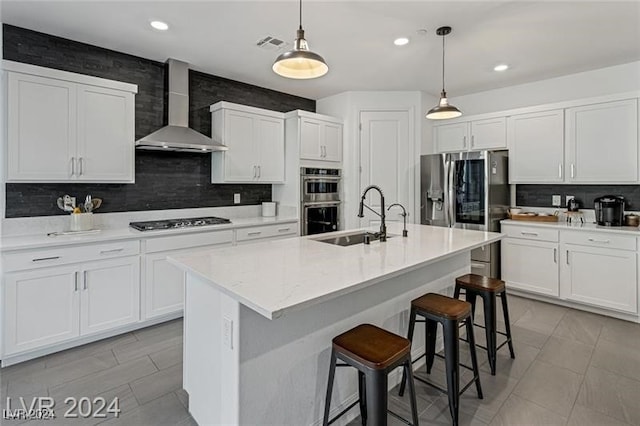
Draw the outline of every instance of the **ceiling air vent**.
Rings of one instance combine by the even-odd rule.
[[[287,49],[290,44],[279,38],[271,36],[266,36],[257,41],[256,45],[263,49],[276,51],[274,50],[283,50]]]

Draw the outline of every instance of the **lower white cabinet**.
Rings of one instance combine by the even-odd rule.
[[[537,241],[525,239],[507,238],[502,241],[502,279],[508,282],[509,286],[514,288],[551,296],[559,296],[558,242]]]
[[[145,257],[145,293],[144,297],[145,313],[145,318],[151,318],[183,310],[184,288],[185,281],[184,272],[172,264],[168,262],[167,257],[173,253],[170,252],[157,253],[150,254]]]

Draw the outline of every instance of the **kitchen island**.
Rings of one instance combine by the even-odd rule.
[[[326,234],[202,251],[169,259],[187,272],[185,304],[184,388],[189,394],[189,411],[200,425],[230,424],[257,425],[298,425],[319,424],[322,416],[332,338],[360,323],[372,323],[402,335],[406,333],[409,306],[412,299],[428,292],[451,294],[455,278],[470,271],[470,250],[500,240],[503,234],[407,224],[408,237],[403,239],[401,224],[390,224],[388,242],[342,246],[319,241],[333,234]],[[340,369],[336,376],[332,405],[333,415],[357,399],[357,382],[355,369]],[[414,342],[413,353],[421,351],[424,345],[422,333],[418,333]],[[400,378],[395,374],[388,381],[392,387]]]

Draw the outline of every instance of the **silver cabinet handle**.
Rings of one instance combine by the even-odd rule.
[[[32,259],[32,262],[37,262],[51,260],[59,259],[61,257],[59,256],[50,256],[52,257],[36,258]]]
[[[598,243],[609,244],[610,242],[610,240],[597,240],[593,238],[588,238],[588,241]]]
[[[571,178],[574,178],[574,173],[575,175],[574,170],[575,172],[574,164],[571,164],[570,167],[571,173],[570,171],[571,175]]]
[[[535,232],[528,232],[522,231],[521,234],[524,235],[538,236],[539,234]]]
[[[253,167],[253,178],[257,178],[257,167],[255,164]]]
[[[554,263],[558,264],[557,263],[557,248],[554,248],[553,251],[553,255]]]
[[[261,167],[259,164],[257,167],[258,174],[257,177],[260,178],[261,176]]]
[[[74,291],[78,292],[78,285],[79,273],[77,270],[74,274]]]
[[[255,231],[253,232],[248,232],[247,234],[248,236],[259,235],[261,234],[261,231]]]
[[[290,228],[288,227],[286,228],[282,228],[278,229],[278,232],[285,232],[290,230]]]
[[[475,137],[473,134],[471,137],[471,147],[474,147],[475,141]]]
[[[113,253],[120,252],[124,250],[124,248],[115,248],[117,249],[104,250],[100,251],[100,254],[108,254]]]
[[[79,157],[78,161],[79,163],[79,173],[78,171],[79,176],[82,176],[83,174],[83,157]]]
[[[569,250],[566,250],[566,263],[567,265],[571,264],[569,262]]]
[[[466,147],[466,143],[467,137],[465,136],[463,136],[463,147]]]
[[[83,272],[83,289],[86,290],[87,290],[87,285],[88,287],[87,281],[87,277],[88,275],[86,270],[84,271]]]
[[[71,176],[74,176],[75,174],[75,157],[71,157]]]
[[[559,163],[558,169],[559,171],[559,175],[558,173],[559,178],[562,178],[562,163]]]

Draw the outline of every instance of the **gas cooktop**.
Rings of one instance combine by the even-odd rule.
[[[188,218],[172,219],[152,221],[132,222],[128,225],[136,230],[143,231],[158,230],[171,229],[186,228],[212,225],[227,224],[232,223],[229,219],[217,217],[201,217],[197,218]]]

